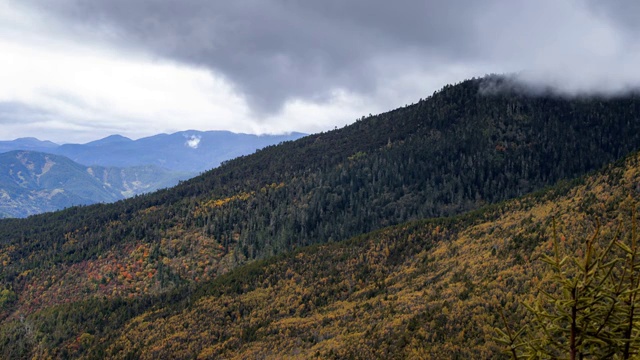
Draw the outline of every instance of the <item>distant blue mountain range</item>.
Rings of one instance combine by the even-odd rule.
[[[70,144],[58,145],[49,141],[43,141],[33,138],[23,138],[10,141],[0,141],[0,153],[15,150],[28,150],[54,154],[65,156],[78,163],[87,166],[96,165],[110,167],[122,167],[152,165],[162,167],[169,170],[192,173],[199,173],[219,166],[222,161],[229,160],[239,156],[246,155],[266,146],[297,139],[306,135],[301,133],[293,133],[286,135],[259,135],[241,134],[224,131],[200,131],[190,130],[167,134],[160,134],[135,140],[118,135],[114,135],[98,140],[84,144]]]
[[[59,145],[49,141],[43,141],[33,138],[22,138],[11,141],[0,141],[0,217],[21,217],[71,206],[115,201],[128,197],[174,185],[199,173],[217,167],[222,162],[239,156],[246,155],[266,146],[300,138],[305,134],[297,133],[286,135],[270,135],[260,136],[219,131],[185,131],[172,134],[162,134],[135,140],[116,135],[84,144],[69,144]]]
[[[15,140],[9,141],[0,141],[0,153],[8,152],[15,150],[25,150],[43,152],[48,152],[53,149],[57,148],[61,145],[59,145],[50,141],[42,141],[38,139],[31,137],[21,138]]]

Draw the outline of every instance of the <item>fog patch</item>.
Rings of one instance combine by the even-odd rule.
[[[191,135],[187,140],[185,143],[185,145],[193,149],[197,149],[201,141],[201,136],[197,135]]]

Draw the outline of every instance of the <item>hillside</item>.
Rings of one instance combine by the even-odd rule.
[[[98,347],[108,356],[122,356],[132,352],[144,359],[168,356],[210,358],[354,358],[358,359],[423,358],[498,358],[504,349],[493,342],[494,327],[500,327],[499,312],[504,309],[510,321],[521,325],[528,321],[521,301],[533,302],[537,286],[550,277],[549,270],[537,257],[551,251],[552,217],[557,218],[560,237],[570,252],[580,248],[600,221],[604,239],[610,239],[619,224],[625,224],[623,238],[631,233],[629,219],[640,198],[640,156],[635,154],[626,161],[570,186],[566,184],[551,190],[452,219],[438,219],[405,224],[360,237],[344,243],[315,247],[241,269],[195,290],[180,304],[167,302],[132,318],[114,332],[109,333],[110,339]]]
[[[53,211],[77,205],[86,205],[104,202],[112,202],[143,193],[174,185],[183,174],[173,172],[154,166],[144,166],[125,168],[107,168],[98,166],[88,167],[78,164],[63,156],[29,151],[12,151],[0,154],[0,217],[23,217],[48,211]]]
[[[504,349],[494,343],[494,327],[501,326],[499,313],[503,309],[512,323],[522,324],[528,321],[521,302],[535,299],[535,288],[549,277],[548,270],[538,258],[540,254],[551,252],[552,218],[556,219],[563,246],[574,252],[594,232],[596,221],[600,221],[603,238],[610,238],[619,224],[629,224],[630,211],[640,202],[640,154],[635,153],[623,162],[616,163],[595,174],[577,181],[563,183],[548,190],[456,217],[418,221],[384,229],[343,242],[310,247],[238,268],[209,282],[160,295],[111,300],[96,298],[31,313],[23,319],[5,322],[0,331],[0,345],[4,356],[32,353],[42,357],[121,358],[231,359],[264,358],[268,359],[319,358],[389,359],[500,358]],[[153,264],[155,254],[140,251],[138,257],[143,265]],[[622,234],[629,234],[631,230],[627,225]],[[96,286],[105,283],[96,277]]]
[[[257,153],[226,162],[222,166],[167,190],[112,204],[74,208],[24,219],[0,221],[0,289],[4,289],[0,317],[10,327],[22,316],[58,314],[55,306],[67,303],[79,320],[92,316],[104,305],[111,309],[99,316],[113,316],[113,326],[151,304],[160,304],[184,293],[185,286],[194,286],[215,279],[244,263],[281,254],[310,244],[339,242],[387,226],[425,218],[453,215],[535,191],[563,179],[575,178],[615,160],[640,147],[640,97],[634,96],[610,99],[587,98],[563,99],[543,94],[534,95],[508,85],[504,91],[485,91],[508,83],[503,77],[490,77],[448,86],[421,102],[383,114],[364,118],[344,128],[265,148]],[[58,348],[66,335],[52,335],[52,346]],[[396,270],[389,267],[375,276],[381,281]],[[375,265],[379,262],[362,258],[361,263]],[[330,272],[332,263],[319,263]],[[338,294],[328,293],[327,302]]]

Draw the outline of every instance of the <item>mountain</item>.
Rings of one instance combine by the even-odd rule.
[[[4,357],[27,356],[36,351],[39,357],[99,359],[104,358],[353,358],[357,359],[454,358],[510,358],[502,354],[505,349],[494,341],[494,327],[501,327],[501,311],[514,324],[526,324],[530,319],[521,302],[535,302],[537,286],[551,275],[539,257],[551,251],[554,218],[563,246],[576,253],[601,223],[600,231],[607,240],[618,230],[627,238],[632,230],[627,221],[640,200],[640,154],[634,153],[625,160],[615,163],[592,175],[539,192],[463,215],[410,222],[356,237],[347,241],[308,247],[237,268],[210,281],[154,295],[117,297],[94,297],[25,314],[25,318],[5,321],[0,329],[0,348]],[[131,261],[140,265],[128,265],[105,253],[111,272],[86,262],[79,273],[55,279],[43,289],[48,295],[59,293],[63,282],[77,291],[93,287],[116,290],[119,276],[137,286],[145,286],[139,279],[149,274],[149,266],[159,259],[171,266],[159,250],[141,245],[128,250]],[[7,301],[17,301],[7,291]],[[85,283],[72,278],[86,277]]]
[[[240,157],[173,188],[110,204],[101,204],[30,217],[0,221],[1,303],[0,349],[6,355],[76,357],[81,355],[160,356],[170,350],[175,358],[253,357],[268,342],[282,356],[357,357],[393,355],[447,354],[477,351],[488,356],[495,353],[486,334],[497,320],[495,309],[479,306],[493,280],[506,290],[526,279],[519,277],[510,282],[506,274],[518,274],[548,234],[548,220],[557,200],[573,191],[565,185],[545,195],[550,200],[536,208],[539,197],[529,197],[460,217],[421,222],[416,220],[458,214],[522,195],[588,173],[622,157],[640,147],[640,99],[637,95],[615,98],[560,98],[544,93],[532,94],[501,77],[486,77],[446,87],[425,100],[382,114],[364,118],[345,128],[306,137]],[[581,219],[581,213],[620,216],[615,210],[628,196],[635,197],[635,172],[618,164],[615,171],[604,172],[580,193],[566,198],[556,209],[569,212],[568,222]],[[503,301],[490,299],[489,304],[513,304],[513,293]],[[488,325],[465,329],[466,323],[476,325],[485,317]],[[459,318],[454,306],[471,310]],[[403,225],[358,237],[398,223]],[[152,331],[163,328],[168,337]],[[473,269],[486,263],[495,267]]]
[[[113,202],[124,198],[176,184],[178,180],[176,174],[157,167],[147,166],[124,168],[87,167],[74,162],[64,156],[28,151],[12,151],[0,154],[0,217],[22,217],[47,211],[52,211],[76,205],[87,205],[99,202]]]
[[[0,217],[23,217],[48,211],[52,211],[75,205],[85,205],[104,202],[111,202],[143,193],[174,185],[199,173],[217,166],[222,162],[238,156],[248,154],[265,146],[300,138],[305,134],[295,133],[288,135],[268,135],[260,136],[234,133],[223,131],[185,131],[172,134],[163,134],[135,140],[118,135],[114,135],[84,144],[68,144],[60,145],[32,138],[25,138],[0,142],[0,165],[0,169],[6,169],[0,176]],[[9,172],[10,167],[20,166],[23,175],[35,169],[25,169],[11,151],[17,150],[55,154],[69,158],[77,164],[71,164],[65,159],[57,156],[55,175],[42,173],[31,174],[24,180]],[[26,159],[42,166],[56,156],[50,155],[47,161],[41,154],[39,159]],[[65,185],[44,181],[54,175],[58,181],[63,177]],[[41,167],[35,171],[44,171]]]
[[[65,144],[50,151],[57,154],[65,156],[81,164],[106,166],[125,167],[147,165],[159,166],[170,170],[188,173],[198,173],[217,167],[223,162],[239,156],[248,154],[266,146],[297,139],[305,135],[300,133],[294,133],[287,135],[254,135],[233,133],[225,131],[208,131],[204,132],[191,130],[168,134],[161,134],[149,137],[133,140],[117,135],[84,144]]]
[[[342,242],[309,247],[238,268],[209,282],[160,295],[110,300],[96,298],[53,308],[28,318],[36,331],[35,340],[49,342],[44,354],[58,357],[79,356],[86,358],[230,358],[318,358],[393,359],[422,358],[507,359],[504,348],[496,343],[494,327],[502,327],[501,311],[512,324],[525,325],[531,318],[521,303],[534,303],[538,289],[552,274],[539,256],[551,253],[555,218],[558,235],[568,253],[578,252],[600,223],[599,231],[607,241],[619,230],[626,242],[633,231],[628,221],[640,198],[640,155],[636,152],[624,161],[607,167],[596,174],[531,195],[456,217],[422,220],[387,228]],[[154,253],[138,249],[138,257],[145,265],[153,261]],[[83,314],[82,321],[73,319],[76,313]],[[101,276],[98,271],[88,276]]]
[[[16,150],[25,150],[41,152],[47,152],[60,146],[59,145],[49,141],[41,141],[35,138],[21,138],[10,141],[0,141],[0,153]]]
[[[120,145],[130,143],[134,141],[126,137],[119,135],[113,135],[97,140],[84,144],[86,147],[90,147],[111,146],[115,144]],[[74,146],[72,145],[66,145],[69,146]]]

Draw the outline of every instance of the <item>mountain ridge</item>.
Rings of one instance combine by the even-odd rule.
[[[0,217],[22,217],[48,211],[52,211],[75,205],[87,205],[95,203],[111,202],[174,185],[199,173],[217,166],[222,162],[237,156],[250,153],[263,146],[298,138],[305,134],[295,133],[279,136],[259,136],[219,131],[204,132],[190,130],[171,134],[161,134],[133,140],[120,135],[114,135],[84,144],[68,144],[58,145],[48,141],[43,141],[33,138],[26,138],[0,142],[0,154],[18,150],[37,151],[55,156],[63,156],[79,165],[74,167],[64,161],[70,173],[65,176],[70,179],[76,177],[89,188],[83,190],[91,196],[76,196],[81,189],[77,186],[71,193],[63,191],[63,187],[51,184],[51,188],[32,189],[25,190],[11,182],[20,180],[15,178],[5,177],[0,182]],[[78,166],[84,166],[92,171],[90,175],[102,182],[105,188],[97,188]],[[0,161],[12,161],[10,156],[1,156]],[[21,188],[27,192],[19,194]]]
[[[627,222],[640,197],[635,185],[640,181],[640,155],[636,152],[617,164],[609,165],[593,174],[543,191],[455,217],[421,220],[386,228],[339,243],[318,245],[249,265],[194,290],[183,297],[184,303],[167,302],[130,318],[101,349],[109,356],[121,356],[133,350],[145,358],[181,354],[203,357],[250,358],[264,356],[314,358],[509,358],[493,339],[495,327],[501,327],[500,311],[507,311],[509,321],[522,325],[530,319],[521,303],[535,301],[535,287],[549,276],[538,256],[551,250],[554,218],[564,246],[570,251],[578,251],[600,222],[603,237],[611,236],[618,230],[625,234],[632,232],[630,226],[618,229],[618,224]],[[132,344],[144,344],[136,349]]]
[[[256,135],[230,132],[226,131],[208,131],[186,130],[169,134],[163,133],[145,137],[135,140],[117,134],[83,144],[55,144],[49,141],[43,141],[33,138],[23,138],[10,141],[0,141],[0,153],[12,150],[32,150],[66,156],[72,160],[86,166],[124,167],[150,165],[154,165],[166,168],[170,170],[196,174],[217,167],[222,162],[241,155],[249,154],[265,146],[276,144],[280,142],[294,140],[307,135],[302,133],[295,132],[281,135]]]
[[[59,243],[70,230],[75,234],[74,244],[68,250],[42,255],[72,263],[97,256],[98,252],[132,243],[155,244],[169,236],[216,248],[211,266],[178,278],[208,278],[239,264],[314,243],[341,240],[382,227],[415,219],[451,215],[526,193],[565,178],[572,178],[617,159],[640,146],[640,102],[637,97],[612,100],[593,99],[571,100],[548,97],[529,97],[519,93],[488,96],[478,93],[483,78],[446,87],[427,100],[362,120],[344,128],[265,148],[251,155],[240,157],[173,188],[112,205],[70,210],[50,217],[64,216],[66,225],[62,227],[42,216],[20,223],[29,229],[25,232],[34,242]],[[0,237],[11,243],[22,236],[18,226],[0,222]],[[192,261],[199,257],[190,250],[181,255]],[[19,252],[38,251],[26,244]]]
[[[280,358],[443,358],[457,357],[508,358],[494,339],[494,327],[501,327],[499,311],[508,311],[507,318],[515,324],[525,324],[529,318],[521,302],[535,300],[534,288],[548,276],[537,257],[550,251],[553,218],[565,246],[576,251],[593,230],[597,219],[604,237],[614,234],[640,199],[636,186],[640,181],[640,154],[635,153],[590,175],[531,194],[454,217],[419,220],[382,229],[341,242],[315,245],[239,267],[210,281],[151,296],[109,299],[98,297],[34,313],[25,319],[34,327],[37,339],[57,344],[43,349],[43,356],[84,358],[88,359],[134,357],[145,359],[170,357],[233,358],[275,357]],[[13,320],[0,327],[0,344],[19,332],[19,320]],[[137,252],[138,258],[147,261],[155,255],[144,250]],[[73,320],[71,314],[84,313],[83,321]],[[69,316],[66,327],[57,319]],[[91,341],[83,343],[84,334],[90,334]],[[104,324],[105,313],[111,319]],[[632,230],[624,227],[623,234]]]
[[[129,326],[116,330],[139,329],[141,344],[153,343],[142,323],[156,321],[153,314],[144,315],[144,322],[130,322],[158,298],[160,304],[182,299],[188,311],[221,315],[218,300],[206,299],[212,307],[194,308],[187,304],[190,291],[208,291],[199,285],[211,281],[232,306],[224,308],[238,320],[255,310],[263,315],[283,312],[280,317],[257,317],[266,323],[242,322],[228,330],[234,335],[212,334],[202,344],[171,328],[168,332],[182,339],[179,356],[241,356],[242,345],[278,333],[293,333],[300,328],[284,326],[296,321],[327,301],[340,305],[352,295],[375,298],[383,305],[368,303],[382,319],[398,311],[388,308],[390,292],[396,261],[407,259],[429,263],[419,238],[433,238],[439,254],[462,261],[456,254],[474,255],[460,245],[487,246],[490,223],[475,229],[485,235],[465,236],[455,247],[431,227],[421,229],[417,240],[410,233],[380,238],[388,251],[375,240],[385,227],[428,218],[452,216],[535,191],[564,180],[576,178],[623,157],[640,147],[640,99],[636,96],[614,99],[565,99],[548,96],[531,97],[521,93],[483,94],[478,90],[487,79],[473,79],[447,87],[421,102],[360,120],[344,128],[312,135],[231,160],[175,187],[112,204],[74,208],[21,220],[0,220],[0,283],[7,295],[0,316],[10,331],[21,314],[44,322],[43,329],[59,329],[50,314],[61,312],[92,314],[95,302],[113,310],[114,323]],[[245,315],[243,306],[251,298],[234,299],[234,294],[272,297],[277,293],[252,293],[246,291],[278,283],[278,277],[260,278],[273,255],[294,260],[298,249],[310,245],[330,250],[335,242],[365,235],[371,257],[354,260],[363,276],[348,280],[331,265],[350,266],[342,255],[338,253],[329,264],[317,258],[297,265],[304,268],[313,262],[333,281],[305,283],[304,271],[295,271],[280,290],[300,295],[291,308],[265,309],[251,306]],[[494,250],[508,266],[520,267],[541,240],[534,218],[547,225],[552,201],[538,210],[542,215],[521,216],[535,197],[527,197],[511,208],[500,207],[495,216],[517,211],[517,222],[510,219],[501,232],[508,235]],[[621,204],[627,195],[636,196],[632,185],[638,174],[616,171],[610,176],[611,186],[602,181],[590,187],[622,188],[597,195],[579,194],[562,201],[568,210],[573,198],[582,213],[603,214]],[[456,270],[455,287],[445,294],[463,302],[475,293],[475,277]],[[125,337],[99,338],[102,354],[137,356]],[[346,351],[361,339],[373,339],[357,332],[330,347],[316,349],[321,357],[347,357],[358,352],[340,352],[340,343]],[[70,329],[52,337],[51,344],[68,344],[69,355],[83,346],[74,342],[83,332]],[[410,312],[417,322],[440,324],[435,314],[448,315],[440,303],[425,314]],[[340,336],[335,331],[322,336],[306,331],[310,345]],[[303,339],[293,337],[283,348],[283,355],[295,356],[296,347],[305,352],[307,347],[290,344]],[[334,312],[328,323],[348,325],[351,314]],[[313,289],[326,292],[317,304],[308,296]],[[446,280],[452,278],[453,261],[440,270]],[[436,352],[442,356],[453,344],[447,342]],[[379,282],[357,284],[370,274]],[[442,343],[442,338],[429,338],[427,328],[420,337]],[[441,228],[458,218],[438,219]],[[181,315],[190,328],[198,329],[198,324]],[[495,256],[490,245],[479,253]],[[200,353],[184,348],[184,344],[195,345]],[[266,354],[257,349],[246,356]],[[398,317],[402,326],[411,319]],[[277,322],[285,327],[268,327]],[[486,341],[486,328],[480,338]],[[469,241],[482,238],[486,243]],[[403,342],[401,335],[392,341]]]

